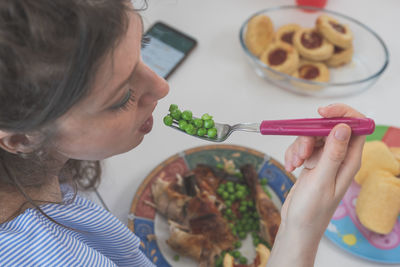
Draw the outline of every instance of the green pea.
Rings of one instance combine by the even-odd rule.
[[[192,112],[188,110],[186,110],[182,112],[182,118],[188,121],[190,121],[192,118]]]
[[[211,117],[208,113],[206,113],[202,115],[201,119],[206,120],[212,119],[212,115]]]
[[[217,163],[216,166],[218,169],[224,169],[224,164],[220,163]],[[204,128],[201,129],[205,129],[203,130],[208,131]]]
[[[224,191],[223,187],[222,189],[220,186],[217,190],[218,195],[222,195],[222,194]]]
[[[261,241],[257,238],[258,239],[254,238],[253,241],[253,245],[256,247],[260,242]]]
[[[228,200],[226,202],[225,200],[225,204],[227,207],[231,207],[232,205],[232,201]]]
[[[239,178],[243,178],[243,174],[239,171],[237,173],[236,171],[234,175],[238,177]]]
[[[199,136],[203,136],[206,135],[207,131],[207,129],[203,128],[199,128],[197,131],[197,135]]]
[[[242,231],[238,233],[238,237],[241,239],[245,239],[246,237],[246,233],[243,231]]]
[[[235,193],[237,198],[240,199],[242,199],[244,195],[244,193],[242,191],[238,191]]]
[[[240,264],[247,264],[248,261],[246,257],[242,256],[240,256],[239,261]]]
[[[179,120],[179,124],[178,122],[179,126],[179,128],[185,131],[187,127],[189,124],[184,120]]]
[[[174,255],[173,259],[176,261],[179,261],[180,257],[179,255]]]
[[[251,232],[251,235],[253,239],[258,238],[258,234],[255,232]]]
[[[235,191],[236,190],[232,187],[228,187],[227,190],[229,193],[234,193]]]
[[[225,210],[225,214],[228,215],[232,215],[232,209],[228,208]]]
[[[230,199],[233,203],[236,199],[236,196],[234,194],[230,194],[232,195],[229,195],[229,201]],[[227,193],[229,194],[228,191]]]
[[[231,181],[228,181],[226,184],[227,187],[233,187],[234,185],[235,184]]]
[[[169,115],[168,115],[164,117],[163,120],[164,124],[168,126],[171,126],[173,122],[173,118]]]
[[[245,227],[245,231],[250,232],[252,229],[252,225],[250,224],[246,224]]]
[[[218,257],[215,262],[215,265],[218,267],[222,267],[223,265],[223,257]]]
[[[172,112],[174,110],[178,109],[178,106],[175,104],[171,104],[169,108],[169,111]]]
[[[239,259],[241,256],[241,255],[239,251],[234,251],[233,250],[232,255],[235,259]]]
[[[181,111],[179,109],[175,109],[171,111],[170,114],[175,120],[180,120],[181,118]]]
[[[187,133],[191,135],[194,135],[196,132],[196,127],[195,129],[194,125],[190,124],[188,124],[185,130],[186,132]]]
[[[207,119],[209,120],[204,120],[204,127],[208,129],[213,127],[214,125],[214,121],[211,119]]]
[[[267,185],[268,181],[267,178],[263,178],[260,180],[260,184],[264,186]]]
[[[215,138],[217,135],[217,129],[215,128],[210,128],[209,130],[208,128],[207,134],[209,138]]]
[[[234,246],[236,249],[241,247],[242,245],[241,240],[240,242],[239,240],[235,242],[234,245]]]
[[[240,212],[243,213],[247,210],[247,207],[245,206],[240,206],[239,209]]]
[[[194,125],[198,128],[199,128],[203,127],[203,123],[204,123],[202,119],[197,119],[199,118],[195,119],[194,120]]]
[[[237,236],[237,231],[234,227],[234,229],[232,229],[232,234],[235,236]]]
[[[222,198],[226,200],[226,199],[230,198],[230,196],[228,192],[224,191],[222,194]]]

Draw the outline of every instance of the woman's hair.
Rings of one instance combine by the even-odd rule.
[[[0,0],[0,130],[20,134],[39,134],[41,142],[30,154],[12,154],[0,148],[0,184],[15,186],[22,192],[23,188],[43,185],[51,169],[53,159],[48,151],[55,128],[55,121],[89,93],[94,76],[107,53],[112,51],[127,29],[129,0]],[[59,175],[61,180],[72,179],[87,188],[95,186],[100,175],[100,164],[96,162],[69,160]]]

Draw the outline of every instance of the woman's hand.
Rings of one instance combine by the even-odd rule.
[[[304,167],[297,181],[289,193],[281,211],[282,221],[268,266],[313,266],[315,256],[319,242],[335,210],[360,167],[362,150],[365,140],[365,136],[351,136],[351,128],[345,124],[339,124],[334,127],[329,136],[325,138],[305,137],[298,137],[288,149],[285,155],[285,167],[289,172],[303,165]],[[347,106],[342,104],[337,104],[318,109],[320,115],[327,118],[332,117],[363,117],[365,116]],[[290,251],[291,256],[285,256],[283,250]]]

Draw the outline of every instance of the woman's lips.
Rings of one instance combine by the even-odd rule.
[[[153,124],[153,116],[150,116],[143,124],[140,129],[140,131],[146,134],[148,133],[152,130]]]

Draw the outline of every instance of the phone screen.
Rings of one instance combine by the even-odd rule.
[[[142,48],[141,51],[143,60],[152,70],[165,79],[169,77],[172,73],[183,61],[193,49],[196,45],[197,41],[191,37],[161,22],[156,22],[145,34],[145,38],[149,38],[149,43]]]

